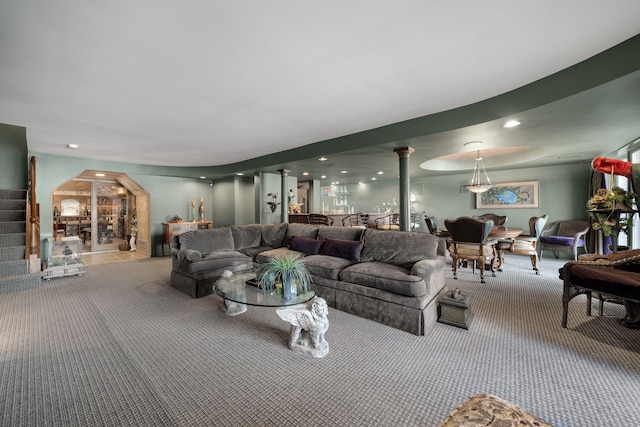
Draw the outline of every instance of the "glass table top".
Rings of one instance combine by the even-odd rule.
[[[315,297],[315,291],[310,291],[285,299],[280,295],[277,294],[275,289],[269,290],[263,290],[257,286],[256,277],[256,273],[247,273],[243,274],[235,274],[229,279],[222,278],[215,282],[213,289],[215,293],[226,300],[232,301],[238,303],[256,306],[275,307],[279,307],[300,304],[307,302]]]

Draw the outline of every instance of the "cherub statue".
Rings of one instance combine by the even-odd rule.
[[[290,341],[289,345],[291,349],[316,358],[324,357],[329,352],[329,343],[325,341],[324,336],[329,327],[328,314],[328,307],[326,301],[322,298],[317,297],[303,306],[285,307],[276,310],[279,317],[287,322],[291,323],[290,337]]]

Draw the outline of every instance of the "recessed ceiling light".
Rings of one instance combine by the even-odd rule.
[[[244,174],[245,173],[240,172],[235,175],[239,176],[243,176]]]
[[[307,176],[310,174],[307,172],[303,172],[302,174],[303,176]]]
[[[99,177],[103,177],[106,175],[103,173],[96,173],[96,176]]]
[[[378,178],[375,177],[372,177],[371,180],[374,181]]]
[[[79,145],[77,144],[69,143],[68,145],[67,143],[67,148],[71,149],[75,149],[79,148]]]
[[[321,178],[322,179],[326,179],[327,178],[326,175],[322,175]]]
[[[206,176],[201,176],[198,178],[202,179],[206,179]]]
[[[516,120],[508,120],[502,127],[509,128],[515,127],[521,124],[521,122]]]
[[[359,185],[363,185],[364,183],[365,182],[360,182],[362,181],[358,182]]]
[[[378,171],[377,174],[380,175],[384,174],[384,172],[382,171]]]
[[[343,169],[340,173],[345,174],[349,172],[345,170],[344,171]]]
[[[320,161],[326,161],[329,159],[325,157],[321,157],[317,159]]]

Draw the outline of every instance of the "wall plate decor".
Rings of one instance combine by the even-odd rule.
[[[483,209],[518,208],[539,208],[539,181],[516,181],[512,182],[495,183],[495,186],[485,192],[476,194],[476,209]]]

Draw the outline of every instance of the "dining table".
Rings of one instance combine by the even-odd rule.
[[[523,230],[522,228],[502,226],[494,226],[488,236],[490,238],[498,240],[497,247],[497,256],[498,262],[496,268],[498,271],[502,271],[504,260],[503,254],[504,250],[500,248],[501,244],[506,247],[506,245],[511,243],[510,240],[522,234]]]

